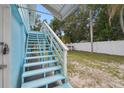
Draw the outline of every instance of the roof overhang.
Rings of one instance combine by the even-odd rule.
[[[77,4],[43,4],[43,6],[47,9],[58,19],[62,21],[63,20],[71,13],[76,10],[79,5]]]

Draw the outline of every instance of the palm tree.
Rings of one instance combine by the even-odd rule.
[[[124,32],[124,19],[123,18],[124,14],[123,10],[124,12],[124,5],[117,4],[115,5],[108,5],[108,9],[109,17],[109,23],[111,26],[111,21],[113,17],[114,17],[116,13],[120,13],[120,23],[122,31]]]

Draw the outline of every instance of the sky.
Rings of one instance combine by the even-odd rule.
[[[50,20],[53,19],[53,16],[51,15],[41,14],[41,19],[42,21],[46,19],[49,24],[50,22]],[[49,13],[50,14],[50,12],[45,8],[41,5],[39,4],[38,3],[36,9],[37,7],[37,11],[46,12],[44,13]]]

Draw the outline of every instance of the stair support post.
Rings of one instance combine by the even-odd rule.
[[[52,48],[53,45],[53,37],[51,36],[50,38],[52,39],[50,40],[51,48]],[[52,50],[52,49],[51,49]]]
[[[64,72],[64,76],[67,77],[67,52],[68,51],[64,50],[64,63],[63,64],[64,68],[63,66]]]

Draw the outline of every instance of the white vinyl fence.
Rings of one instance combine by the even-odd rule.
[[[93,51],[99,53],[111,54],[116,55],[120,55],[124,56],[124,40],[119,40],[121,41],[109,41],[95,42],[93,44]],[[91,43],[89,42],[85,42],[87,43],[79,43],[65,44],[68,46],[73,46],[74,50],[85,51],[89,51],[90,53],[91,49]]]

